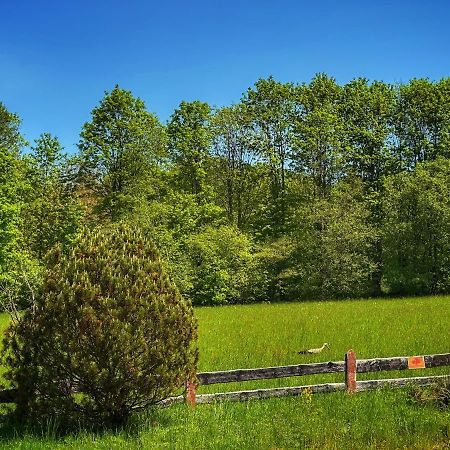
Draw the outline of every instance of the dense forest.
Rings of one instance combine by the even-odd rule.
[[[437,81],[417,78],[399,86],[360,78],[341,85],[325,74],[317,74],[308,84],[282,83],[272,78],[258,80],[242,97],[240,103],[218,109],[200,101],[182,102],[165,125],[147,109],[143,101],[118,85],[93,108],[90,121],[82,125],[77,154],[67,155],[56,137],[46,131],[31,144],[21,136],[20,117],[0,102],[0,300],[26,306],[39,286],[48,250],[58,243],[69,248],[84,229],[121,221],[137,225],[158,248],[177,288],[196,305],[325,298],[450,293],[450,78]]]

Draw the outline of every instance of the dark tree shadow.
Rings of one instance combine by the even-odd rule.
[[[44,423],[31,423],[22,419],[15,414],[12,407],[7,409],[3,404],[0,411],[0,447],[14,441],[26,438],[36,439],[51,440],[57,442],[61,442],[71,437],[74,438],[81,434],[90,435],[97,438],[110,434],[121,434],[129,441],[139,440],[141,432],[145,430],[149,430],[154,427],[169,427],[172,423],[173,419],[165,412],[165,408],[151,408],[145,411],[131,415],[126,424],[122,426],[96,426],[86,423],[76,423],[69,424],[59,422],[56,417],[54,420],[48,420]]]

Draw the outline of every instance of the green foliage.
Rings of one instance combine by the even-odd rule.
[[[263,290],[258,277],[261,272],[254,245],[250,237],[233,226],[227,226],[224,211],[215,205],[208,203],[199,204],[194,194],[171,193],[165,202],[154,202],[133,218],[153,241],[164,259],[164,263],[171,278],[183,295],[191,299],[194,304],[219,304],[254,301],[263,297]]]
[[[18,115],[13,113],[9,112],[2,102],[0,102],[0,149],[6,149],[15,156],[18,156],[21,149],[26,143],[26,142],[20,132],[20,127],[21,121]]]
[[[395,92],[393,87],[382,82],[374,82],[370,84],[366,79],[358,78],[343,86],[342,99],[340,106],[340,114],[343,120],[345,153],[343,157],[346,171],[359,177],[372,189],[376,189],[380,183],[381,177],[394,170],[398,163],[395,159],[390,140],[393,132],[393,117],[395,109]]]
[[[121,425],[133,411],[157,403],[181,387],[196,363],[196,324],[191,307],[171,284],[163,269],[157,251],[137,228],[120,224],[103,230],[86,231],[71,250],[64,253],[58,246],[49,254],[47,270],[43,287],[34,304],[19,322],[10,328],[6,340],[6,360],[9,370],[6,376],[18,390],[17,414],[42,422],[50,418],[62,421],[86,420],[95,425]]]
[[[99,106],[93,109],[91,122],[85,123],[82,130],[79,146],[81,153],[81,177],[84,182],[91,185],[100,196],[100,211],[104,212],[115,221],[124,214],[136,208],[147,195],[154,173],[165,156],[165,130],[155,116],[146,110],[144,102],[138,98],[133,97],[132,93],[116,86],[110,93],[106,92]]]
[[[411,294],[448,292],[450,288],[450,160],[440,158],[433,162],[418,164],[414,172],[398,174],[387,179],[385,183],[384,215],[383,230],[384,276],[387,289],[392,293],[407,293]]]
[[[326,194],[341,172],[342,165],[343,119],[339,112],[339,103],[342,88],[336,83],[335,79],[323,74],[317,74],[309,85],[299,85],[296,90],[296,98],[298,109],[294,123],[294,144],[293,159],[298,170],[310,173],[318,195]]]
[[[210,181],[217,193],[218,202],[226,211],[229,222],[241,229],[248,229],[254,224],[255,214],[262,202],[261,186],[267,184],[267,171],[262,171],[257,164],[259,156],[253,147],[255,134],[252,125],[252,116],[248,107],[243,104],[224,108],[215,112],[212,122],[214,138],[213,153],[215,157],[212,163]]]
[[[295,262],[290,268],[293,286],[295,290],[291,297],[295,294],[305,298],[317,297],[321,298],[363,296],[370,292],[370,285],[372,274],[376,267],[370,256],[373,244],[377,237],[377,232],[370,222],[370,212],[362,198],[362,187],[360,183],[350,184],[343,183],[333,189],[329,199],[321,199],[306,203],[303,208],[299,208],[295,235],[296,247],[292,256]]]
[[[27,225],[23,232],[28,249],[41,261],[45,255],[55,244],[60,243],[64,246],[69,246],[73,241],[81,225],[82,217],[81,207],[75,197],[68,175],[70,163],[62,152],[63,150],[57,138],[48,133],[44,133],[35,141],[36,145],[27,159],[27,176],[30,186],[22,214]]]
[[[255,84],[254,88],[249,88],[243,98],[242,103],[249,112],[254,135],[252,140],[251,147],[267,166],[267,174],[270,181],[270,191],[271,197],[269,202],[270,212],[268,229],[271,236],[278,236],[284,229],[286,210],[285,200],[286,184],[286,175],[292,153],[291,148],[292,133],[294,124],[293,115],[295,110],[294,93],[294,86],[290,83],[280,83],[270,77],[266,79],[259,79]]]
[[[225,223],[225,215],[223,210],[218,206],[212,203],[199,203],[197,195],[169,190],[165,196],[159,201],[153,201],[141,208],[129,219],[140,226],[156,245],[162,257],[172,280],[183,295],[188,296],[192,291],[193,282],[192,267],[189,250],[186,246],[186,242],[191,236],[207,226],[219,226]]]
[[[23,306],[28,303],[30,294],[29,288],[35,286],[39,273],[38,265],[31,258],[24,245],[24,230],[25,226],[22,215],[26,194],[29,190],[30,186],[26,178],[24,161],[20,156],[20,149],[25,142],[19,131],[20,121],[17,115],[8,112],[0,102],[0,301],[3,306],[10,303],[19,303]]]
[[[209,105],[200,101],[188,102],[183,101],[171,117],[170,123],[168,124],[169,150],[177,170],[177,181],[181,189],[188,193],[199,195],[208,195],[206,182],[206,173],[209,148],[212,138],[210,127],[211,113],[211,109]]]
[[[450,78],[434,81],[416,78],[401,86],[359,78],[339,85],[333,77],[320,72],[308,83],[296,84],[277,81],[272,77],[260,79],[244,93],[239,104],[213,109],[202,101],[181,102],[165,127],[132,93],[115,86],[92,112],[92,119],[82,127],[78,154],[68,161],[57,139],[45,132],[36,142],[31,155],[19,155],[24,142],[19,131],[20,119],[0,105],[0,141],[2,172],[0,176],[0,278],[11,283],[24,273],[33,279],[47,250],[57,243],[70,247],[82,222],[92,227],[120,220],[142,226],[163,255],[168,272],[181,292],[200,304],[317,297],[445,292],[450,290],[447,269],[446,188],[422,178],[420,163],[434,161],[445,168],[450,156]],[[255,284],[243,282],[240,267],[235,285],[230,274],[238,260],[253,267]],[[218,245],[221,226],[234,231],[225,237],[248,244],[229,247],[230,256]],[[419,208],[419,220],[411,224],[415,209]]]
[[[295,242],[291,236],[282,236],[278,238],[268,241],[261,245],[260,251],[255,255],[258,261],[258,265],[261,269],[257,278],[262,293],[261,298],[271,301],[288,301],[298,295],[296,291],[296,268],[297,262],[292,258],[295,250]]]
[[[258,262],[254,255],[251,240],[232,226],[222,226],[217,228],[208,227],[186,239],[185,246],[192,268],[192,288],[188,293],[195,304],[209,304],[242,303],[256,300],[262,289],[258,282],[261,281]]]
[[[399,141],[399,147],[398,151],[404,168],[412,168],[418,163],[435,159],[440,156],[450,157],[450,79],[446,78],[434,83],[427,79],[413,79],[407,84],[400,86],[396,113],[394,117],[396,129],[395,131]]]
[[[11,266],[20,259],[20,252],[22,235],[21,232],[21,219],[20,214],[22,206],[22,199],[21,190],[25,188],[25,179],[24,179],[20,160],[5,148],[0,148],[0,275],[2,278],[8,275]]]

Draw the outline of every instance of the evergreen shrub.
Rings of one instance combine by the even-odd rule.
[[[137,228],[120,224],[86,232],[66,254],[57,246],[47,256],[48,267],[42,288],[33,305],[18,323],[11,326],[5,340],[4,358],[9,368],[6,375],[18,392],[17,412],[20,416],[40,421],[50,418],[70,423],[87,421],[93,425],[122,425],[132,412],[158,403],[182,387],[186,378],[195,368],[197,359],[196,340],[196,323],[190,303],[183,299],[164,271],[158,253]]]

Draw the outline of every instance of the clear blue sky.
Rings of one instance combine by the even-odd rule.
[[[155,112],[164,123],[181,100],[199,99],[219,106],[239,101],[241,94],[259,78],[272,75],[279,81],[308,82],[316,72],[326,72],[342,83],[359,76],[391,82],[405,82],[414,77],[440,78],[450,76],[450,2],[446,0],[346,1],[262,0],[184,1],[156,2],[148,0],[108,1],[0,0],[0,99],[10,111],[17,112],[23,120],[22,131],[30,142],[42,132],[48,131],[58,136],[68,151],[74,151],[80,129],[104,94],[117,83],[143,99],[149,110]]]

